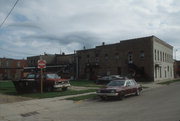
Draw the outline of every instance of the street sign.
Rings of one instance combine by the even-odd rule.
[[[38,60],[38,68],[42,69],[45,68],[46,68],[46,61],[44,60]]]

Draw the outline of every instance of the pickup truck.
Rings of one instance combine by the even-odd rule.
[[[13,83],[15,86],[16,90],[18,93],[35,92],[40,92],[41,82],[41,78],[40,74],[32,73],[28,73],[26,77],[19,80],[14,80]],[[63,91],[67,90],[67,88],[71,86],[69,82],[69,79],[63,79],[55,73],[46,73],[44,74],[43,75],[43,91],[51,91],[61,89]]]

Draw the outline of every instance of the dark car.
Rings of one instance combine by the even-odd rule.
[[[106,87],[101,89],[97,90],[97,95],[100,96],[101,100],[102,98],[103,100],[108,98],[109,97],[117,97],[121,99],[122,99],[126,96],[131,95],[138,95],[136,96],[140,95],[140,93],[142,90],[142,86],[138,84],[137,83],[134,79],[122,79],[120,80],[116,80],[112,81],[109,83],[108,83]]]
[[[111,75],[107,76],[99,77],[97,81],[96,79],[96,83],[99,84],[106,84],[113,80],[123,79],[125,77],[121,77],[120,75]]]

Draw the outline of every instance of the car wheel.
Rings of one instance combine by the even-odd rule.
[[[123,100],[125,96],[124,93],[120,93],[122,94],[118,94],[120,95],[118,96],[120,100]]]
[[[67,87],[64,87],[63,86],[62,91],[66,91],[67,89]]]
[[[100,95],[101,100],[107,100],[107,97],[101,96]]]
[[[140,95],[140,91],[141,90],[137,89],[135,95],[138,96]]]

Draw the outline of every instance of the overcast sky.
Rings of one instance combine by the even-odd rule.
[[[76,50],[82,49],[85,45],[86,48],[92,48],[104,42],[107,44],[119,42],[121,40],[154,35],[172,45],[176,49],[178,49],[176,53],[177,59],[180,59],[180,0],[19,0],[18,4],[0,30],[0,57],[21,58],[25,58],[28,56],[43,54],[44,52],[52,54],[63,52],[68,53],[72,53]],[[16,0],[0,0],[0,23],[1,23],[14,4]]]

